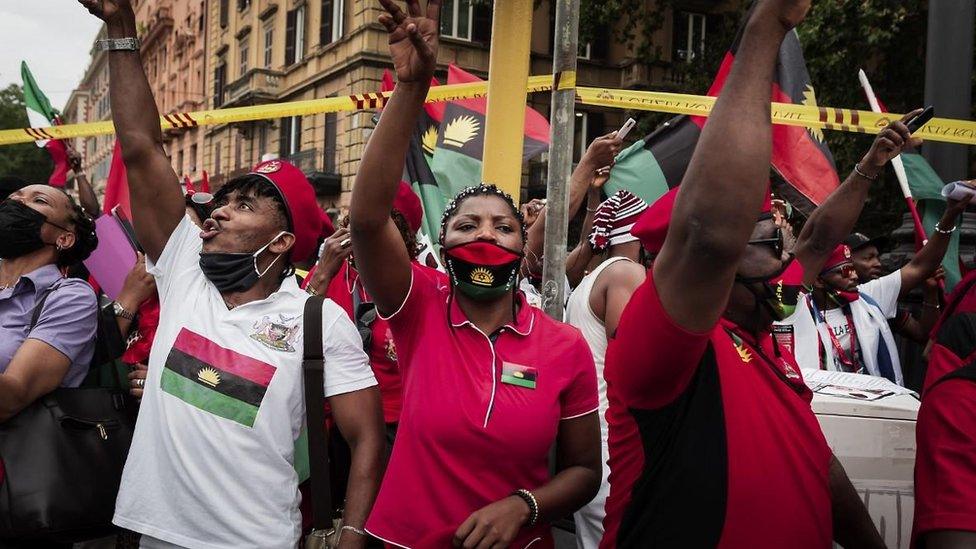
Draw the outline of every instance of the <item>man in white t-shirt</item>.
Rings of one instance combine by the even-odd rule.
[[[161,305],[159,325],[151,352],[139,416],[116,504],[114,524],[142,534],[142,547],[233,548],[295,548],[301,533],[297,463],[301,461],[305,408],[303,385],[303,308],[308,295],[299,289],[291,265],[313,254],[322,223],[312,187],[299,169],[278,159],[260,163],[251,173],[227,182],[215,195],[216,208],[200,229],[186,217],[179,182],[163,149],[158,112],[139,57],[134,14],[129,0],[81,0],[84,6],[107,23],[112,115],[126,163],[135,230],[148,258],[147,269],[156,279]],[[337,305],[327,300],[323,308],[324,389],[337,425],[353,451],[340,547],[364,547],[363,527],[383,474],[382,457],[385,443],[379,393],[359,335],[351,321]]]

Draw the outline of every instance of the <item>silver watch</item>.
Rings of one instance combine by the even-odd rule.
[[[113,301],[112,304],[113,312],[115,316],[130,320],[134,320],[135,314],[127,310],[120,304],[116,301]]]
[[[134,37],[125,37],[127,38],[111,39],[105,39],[97,40],[96,43],[97,49],[101,51],[139,51],[140,47],[140,42],[138,38]]]

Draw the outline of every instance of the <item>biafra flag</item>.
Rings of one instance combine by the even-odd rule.
[[[183,327],[178,336],[165,362],[161,378],[162,390],[197,408],[252,428],[269,384],[276,370],[273,366],[223,347]]]
[[[446,191],[444,197],[449,199],[465,188],[482,182],[482,167],[487,100],[483,98],[455,100],[447,104],[437,137],[431,168],[442,189]],[[543,116],[532,108],[526,107],[524,111],[524,130],[523,161],[549,150],[549,123]],[[448,84],[480,82],[479,78],[453,65],[449,65]]]
[[[672,119],[663,127],[621,152],[608,182],[608,193],[625,188],[650,203],[669,188],[679,186],[707,118],[678,116]],[[823,132],[794,126],[774,125],[772,131],[772,149],[771,164],[786,184],[776,188],[778,194],[808,216],[840,183],[831,154],[824,140]],[[816,97],[805,63],[797,34],[793,31],[787,34],[781,45],[771,94],[774,102],[801,104],[816,106]],[[707,95],[718,97],[731,70],[744,29],[743,25],[721,64]],[[827,109],[821,109],[821,117],[826,121]]]

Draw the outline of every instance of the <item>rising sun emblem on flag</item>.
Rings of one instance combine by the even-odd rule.
[[[471,281],[474,283],[486,286],[492,285],[494,281],[494,276],[490,271],[482,267],[480,267],[473,270],[470,275]]]
[[[459,148],[463,147],[465,144],[474,139],[480,130],[480,123],[473,116],[463,115],[451,121],[447,126],[444,132],[444,144]]]
[[[803,97],[802,104],[815,107],[817,106],[817,101],[814,88],[811,84],[807,84],[803,92]],[[816,128],[807,128],[810,133],[818,142],[823,143],[824,141],[824,134],[822,129]]]
[[[735,348],[740,357],[743,362],[751,362],[753,357],[748,349],[743,345],[741,343],[735,342]]]
[[[434,155],[434,150],[436,146],[437,136],[437,128],[432,124],[424,133],[422,137],[422,147],[425,152],[430,155]]]
[[[198,372],[197,377],[199,381],[211,387],[215,387],[222,381],[219,374],[213,367],[204,367]]]

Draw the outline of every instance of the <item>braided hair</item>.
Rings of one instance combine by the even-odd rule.
[[[524,246],[527,241],[528,235],[524,217],[522,213],[516,205],[511,195],[510,195],[493,184],[482,183],[478,185],[467,187],[456,194],[446,207],[441,222],[441,229],[439,237],[439,244],[443,247],[445,242],[447,222],[454,216],[463,202],[469,198],[477,196],[496,196],[504,200],[509,207],[513,216],[517,219],[519,223],[522,240]]]

